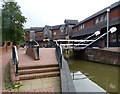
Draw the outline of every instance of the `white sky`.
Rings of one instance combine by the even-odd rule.
[[[14,0],[19,3],[17,4],[21,6],[21,10],[23,14],[27,19],[27,22],[25,24],[25,28],[34,27],[45,27],[43,26],[48,25],[52,26],[55,25],[64,24],[64,20],[67,19],[74,19],[79,21],[83,20],[88,17],[101,10],[105,8],[118,1],[119,0]]]

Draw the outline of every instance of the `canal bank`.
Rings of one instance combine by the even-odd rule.
[[[120,51],[118,50],[105,49],[93,48],[88,48],[83,51],[74,51],[74,56],[75,56],[82,59],[90,61],[103,63],[108,64],[116,65],[120,65],[120,57],[119,59],[120,55]]]
[[[70,71],[72,75],[75,74],[79,73],[80,72],[86,76],[86,78],[89,78],[93,83],[97,84],[97,85],[105,90],[111,94],[120,92],[120,79],[119,81],[120,77],[120,68],[119,66],[115,66],[107,64],[93,62],[82,60],[81,60],[79,55],[77,56],[73,54],[75,53],[71,52],[67,52],[69,53],[64,53],[64,57],[65,57],[68,63]],[[81,90],[81,88],[82,88],[87,91],[88,88],[84,88],[85,85],[88,86],[91,84],[81,83],[83,79],[77,79],[73,79],[74,84],[76,91],[78,90],[78,92],[80,92],[79,90]],[[79,75],[76,77],[74,75],[74,78],[76,78],[79,76],[79,78],[80,78],[80,75]],[[85,78],[84,80],[86,80]]]

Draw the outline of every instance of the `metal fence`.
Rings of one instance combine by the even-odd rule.
[[[15,74],[17,77],[18,73],[18,55],[16,46],[13,46],[12,49],[12,56],[13,64],[15,67]]]
[[[62,68],[62,50],[60,46],[58,45],[56,45],[56,54],[59,65],[60,68]]]

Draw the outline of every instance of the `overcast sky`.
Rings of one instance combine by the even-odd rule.
[[[105,8],[118,1],[120,0],[14,0],[19,3],[17,4],[21,6],[21,10],[23,14],[27,19],[27,22],[25,24],[25,28],[34,27],[45,27],[43,26],[48,25],[52,26],[55,25],[64,24],[64,20],[67,19],[74,19],[79,21],[83,20],[88,17],[101,10]]]

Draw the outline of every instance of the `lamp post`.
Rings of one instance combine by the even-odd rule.
[[[109,31],[108,33],[109,29],[109,16],[110,8],[108,8],[107,11],[107,48],[109,48]]]

